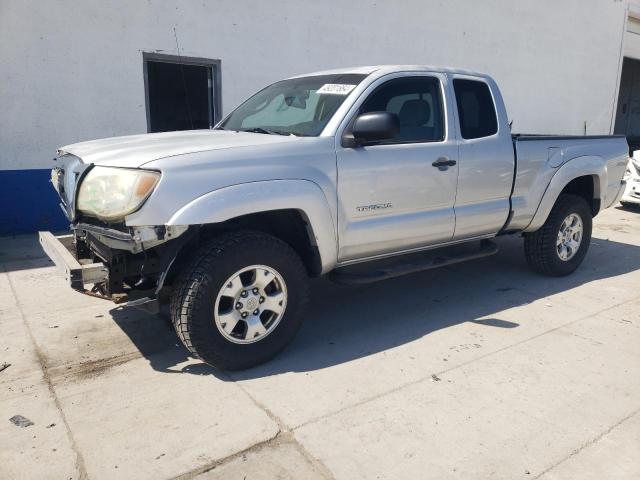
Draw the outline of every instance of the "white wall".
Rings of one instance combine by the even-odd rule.
[[[624,41],[624,56],[635,59],[640,59],[640,1],[636,0],[630,0],[628,16]]]
[[[92,138],[146,132],[142,51],[177,54],[173,28],[177,31],[181,55],[221,59],[222,67],[223,110],[227,112],[242,99],[265,84],[287,76],[325,68],[384,63],[433,64],[468,68],[491,73],[502,87],[515,132],[581,134],[586,120],[589,134],[609,133],[615,99],[627,2],[619,0],[465,0],[353,0],[189,1],[95,0],[0,0],[0,169],[46,168],[60,145]]]

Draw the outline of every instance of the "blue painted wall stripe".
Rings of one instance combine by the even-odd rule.
[[[59,231],[68,229],[69,224],[60,207],[58,196],[50,182],[50,169],[31,169],[27,170],[0,170],[0,231],[0,235],[8,235],[35,232],[39,230]]]

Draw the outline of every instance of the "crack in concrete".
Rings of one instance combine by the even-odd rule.
[[[292,432],[279,430],[273,437],[253,445],[245,449],[232,454],[228,456],[171,478],[170,480],[190,480],[198,476],[230,463],[239,458],[244,457],[249,454],[257,453],[268,448],[275,448],[281,445],[287,444],[291,445],[315,468],[317,472],[328,480],[335,480],[326,467],[319,461],[313,457],[309,458],[309,455],[303,447],[296,440]]]
[[[284,442],[279,442],[282,432],[278,431],[274,436],[266,440],[257,443],[245,449],[232,454],[228,456],[192,470],[171,478],[170,480],[189,480],[199,475],[203,474],[232,461],[237,458],[250,453],[257,452],[267,447],[278,445]]]
[[[72,450],[76,457],[75,466],[79,476],[79,480],[88,480],[89,478],[86,469],[84,459],[73,436],[72,432],[60,402],[56,394],[54,386],[47,370],[45,357],[37,343],[30,327],[28,323],[20,301],[17,295],[15,287],[11,279],[11,276],[2,265],[2,273],[5,273],[21,319],[27,331],[34,348],[43,376],[49,391],[53,398],[56,407],[60,414]]]
[[[534,480],[539,479],[544,475],[570,459],[585,449],[599,442],[604,437],[621,425],[632,418],[640,412],[640,408],[638,408],[605,430],[595,437],[586,442],[579,447],[571,451],[567,456],[550,466],[531,479]]]
[[[225,373],[224,375],[231,381],[259,408],[264,411],[269,418],[276,423],[282,436],[288,438],[290,442],[303,457],[324,477],[328,480],[333,480],[335,478],[327,466],[322,463],[319,459],[315,457],[301,444],[297,440],[292,429],[288,427],[286,423],[275,414],[267,407],[255,398],[244,388],[242,384],[235,380],[229,375]]]
[[[247,448],[212,462],[208,464],[173,477],[169,480],[189,480],[210,471],[227,464],[238,458],[242,457],[248,454],[256,453],[267,448],[274,448],[283,444],[287,444],[292,445],[315,470],[322,476],[328,480],[335,480],[329,469],[318,459],[311,455],[297,440],[294,435],[292,430],[276,415],[267,407],[253,397],[244,387],[225,372],[220,373],[230,382],[234,383],[252,402],[255,406],[264,411],[268,418],[274,422],[279,429],[274,436],[266,440],[257,443]]]

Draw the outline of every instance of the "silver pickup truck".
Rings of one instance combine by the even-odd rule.
[[[72,234],[55,237],[49,232],[39,233],[44,250],[63,271],[73,289],[130,305],[154,305],[167,301],[174,328],[189,352],[217,368],[242,369],[264,362],[281,351],[299,330],[309,294],[309,277],[324,275],[340,283],[366,283],[497,253],[494,236],[521,233],[527,262],[535,272],[553,276],[568,275],[582,263],[590,243],[593,216],[618,201],[624,191],[624,176],[629,151],[624,136],[576,137],[512,135],[500,91],[490,76],[467,71],[419,66],[375,66],[319,72],[283,80],[262,89],[222,120],[214,129],[129,136],[80,143],[60,148],[51,179],[71,224]]]

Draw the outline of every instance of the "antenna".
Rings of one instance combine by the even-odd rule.
[[[190,126],[193,131],[194,127],[191,111],[189,99],[184,72],[184,64],[180,62],[180,68],[185,98],[187,112]],[[181,56],[179,44],[176,29],[174,25],[173,30],[179,59],[183,58]]]

